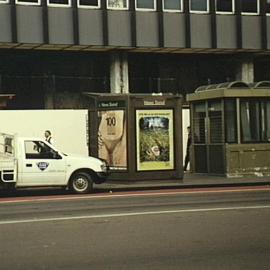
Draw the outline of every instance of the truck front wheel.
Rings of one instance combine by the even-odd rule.
[[[70,181],[70,189],[74,192],[79,194],[83,194],[91,192],[93,189],[93,181],[90,175],[86,173],[82,172],[78,172],[73,175]]]

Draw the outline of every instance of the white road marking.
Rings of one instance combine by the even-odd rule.
[[[250,206],[228,207],[216,208],[182,209],[175,210],[153,211],[134,212],[126,213],[109,214],[89,215],[83,216],[65,217],[45,218],[41,218],[16,220],[12,220],[0,221],[0,225],[12,224],[31,223],[37,223],[54,221],[60,221],[83,220],[89,219],[106,218],[124,217],[133,216],[137,216],[160,215],[166,214],[183,213],[195,213],[204,212],[225,211],[246,210],[250,210],[259,209],[257,210],[266,209],[270,209],[270,205],[265,205],[263,206]]]

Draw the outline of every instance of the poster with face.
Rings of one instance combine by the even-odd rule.
[[[105,111],[99,111],[98,114],[99,121],[98,134],[98,154],[99,158],[106,160],[111,169],[120,170],[126,170],[127,168],[126,129],[125,110],[107,110]]]
[[[168,170],[174,169],[174,151],[173,144],[174,146],[173,135],[173,110],[136,110],[136,129],[137,163],[137,170],[140,171]]]

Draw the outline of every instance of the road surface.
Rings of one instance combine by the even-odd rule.
[[[226,269],[230,270],[249,269],[270,270],[270,191],[269,187],[250,187],[246,188],[224,188],[188,190],[179,189],[173,190],[110,193],[86,195],[82,196],[62,194],[43,196],[0,197],[0,270],[31,269],[35,270],[44,269],[69,270],[141,269],[172,270],[177,269],[208,270]]]

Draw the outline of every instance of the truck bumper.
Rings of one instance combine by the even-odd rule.
[[[107,178],[109,174],[108,172],[97,172],[96,174],[97,176],[95,180],[96,185],[97,184],[100,184],[106,181]]]

